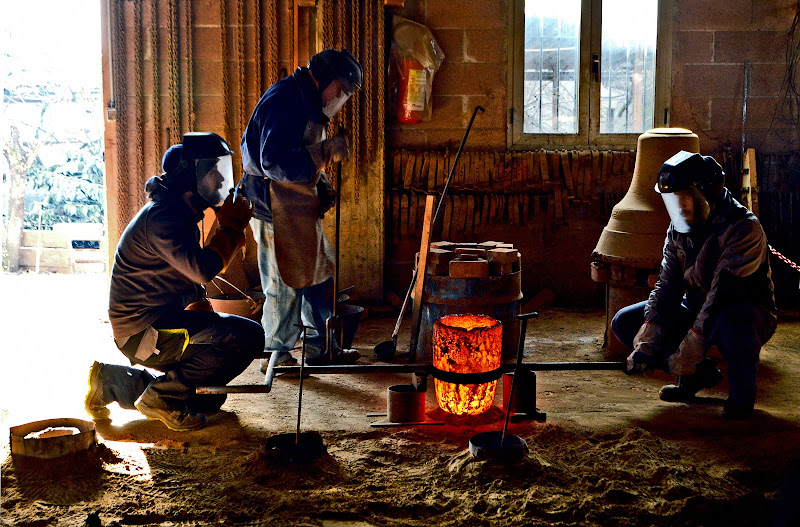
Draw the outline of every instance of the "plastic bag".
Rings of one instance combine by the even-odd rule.
[[[425,26],[395,15],[392,26],[392,39],[389,64],[389,108],[399,121],[405,123],[418,123],[431,120],[431,104],[432,84],[434,75],[444,61],[444,54],[428,28]]]

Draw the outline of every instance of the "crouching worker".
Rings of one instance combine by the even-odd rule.
[[[195,395],[195,388],[200,385],[225,385],[240,374],[264,347],[264,334],[260,325],[245,318],[195,308],[206,304],[203,285],[222,271],[237,249],[244,245],[244,230],[252,215],[251,206],[245,198],[232,194],[232,152],[224,140],[214,133],[191,133],[184,135],[182,144],[173,146],[165,153],[162,164],[163,174],[147,181],[146,191],[151,201],[144,205],[122,234],[117,249],[110,282],[109,316],[116,345],[133,365],[140,365],[160,371],[163,375],[156,377],[142,369],[95,362],[90,370],[89,389],[85,402],[87,412],[96,419],[108,419],[107,405],[116,401],[122,408],[137,409],[148,418],[161,421],[172,430],[183,431],[202,428],[206,421],[206,414],[218,411],[225,400],[225,395]],[[205,247],[201,246],[198,224],[208,206],[215,208],[219,226]]]
[[[740,419],[751,416],[756,398],[758,360],[761,348],[775,331],[777,318],[766,237],[757,217],[736,201],[724,186],[724,171],[712,157],[681,151],[662,165],[655,190],[662,196],[671,220],[667,232],[659,277],[648,300],[619,310],[612,321],[612,330],[619,340],[634,350],[627,359],[627,374],[639,374],[654,369],[662,369],[677,376],[676,384],[662,387],[659,394],[662,400],[672,402],[691,402],[699,390],[715,386],[723,377],[714,360],[705,354],[715,344],[728,364],[729,394],[723,408],[723,418]]]

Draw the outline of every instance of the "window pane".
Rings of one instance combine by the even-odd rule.
[[[581,0],[525,0],[525,38],[523,94],[523,133],[575,134],[578,130],[578,96],[579,38],[581,7]]]
[[[658,0],[603,0],[602,19],[600,133],[641,133],[653,127],[654,119],[655,84],[655,57],[657,30]]]

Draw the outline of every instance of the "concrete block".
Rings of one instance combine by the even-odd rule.
[[[716,31],[714,38],[714,62],[719,64],[726,63],[763,62],[769,63],[784,62],[786,31]]]
[[[772,63],[768,64],[762,63],[754,63],[751,67],[749,96],[756,97],[778,97],[781,93],[781,89],[786,69],[785,63]]]
[[[455,259],[450,262],[449,267],[449,275],[453,278],[484,278],[489,276],[489,266],[488,261],[484,259],[480,259],[469,261]]]
[[[480,62],[501,63],[507,60],[506,53],[506,32],[505,28],[500,28],[496,29],[466,29],[464,32],[464,62]]]
[[[690,31],[681,31],[677,32],[675,37],[676,43],[676,52],[673,58],[673,62],[677,64],[687,64],[698,63],[705,64],[713,62],[713,42],[714,32],[706,30],[694,30]]]
[[[704,1],[688,0],[677,0],[672,3],[676,30],[704,29],[727,29],[734,30],[751,25],[752,0],[730,0],[726,2],[716,2],[712,3]]]
[[[450,63],[446,62],[435,76],[433,85],[435,93],[442,95],[489,95],[497,85],[505,84],[506,65],[502,63]]]
[[[487,259],[487,251],[485,248],[471,247],[458,247],[454,250],[457,257],[462,258],[465,256],[470,255],[480,259]]]
[[[435,39],[443,51],[445,56],[445,60],[449,62],[464,62],[464,39],[465,31],[461,28],[437,28],[431,31]]]
[[[700,131],[710,129],[710,120],[711,102],[708,97],[686,97],[677,95],[673,97],[672,112],[672,125],[686,128],[696,133]]]
[[[433,247],[430,250],[428,260],[428,274],[440,276],[445,276],[449,274],[449,264],[456,256],[455,252]]]
[[[452,250],[455,248],[456,244],[452,242],[448,241],[437,241],[430,244],[431,248],[436,248],[446,250]]]
[[[518,250],[511,248],[496,248],[488,251],[488,257],[490,270],[490,274],[495,275],[500,275],[509,274],[520,270],[521,266],[521,257]]]
[[[706,96],[718,98],[733,98],[741,95],[743,75],[743,66],[738,64],[712,65],[684,65],[679,80],[680,84],[675,85],[675,95],[686,97],[699,97]],[[672,125],[677,126],[673,121]]]
[[[438,0],[434,2],[429,2],[427,6],[427,25],[432,28],[495,28],[500,29],[505,28],[507,20],[506,0],[483,0],[479,2],[472,0]]]
[[[768,2],[753,2],[752,11],[752,23],[753,29],[782,30],[788,31],[794,17],[797,4],[796,0],[772,0]]]

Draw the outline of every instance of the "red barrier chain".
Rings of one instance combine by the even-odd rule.
[[[775,249],[769,244],[769,248],[772,253],[773,254],[797,271],[800,272],[800,265],[790,260]]]

